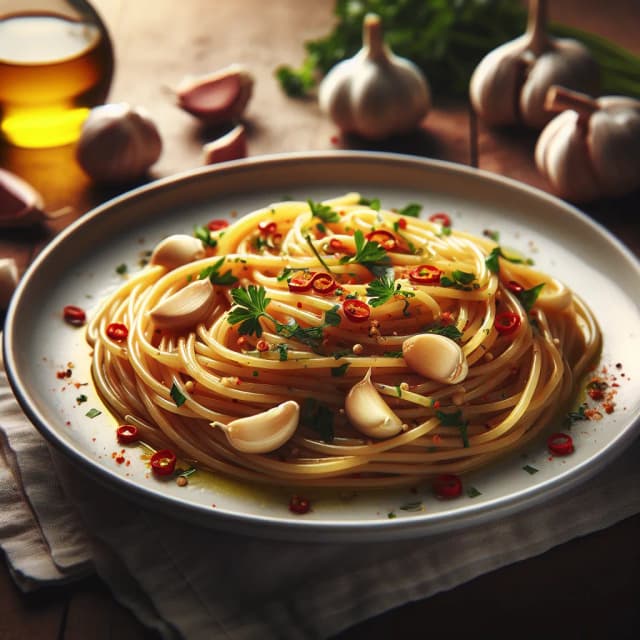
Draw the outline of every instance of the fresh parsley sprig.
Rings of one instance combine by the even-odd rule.
[[[395,297],[400,296],[405,299],[405,306],[403,312],[405,315],[409,304],[408,298],[415,297],[414,292],[404,291],[401,288],[401,283],[395,280],[392,273],[388,273],[379,277],[368,284],[366,290],[366,294],[369,298],[368,303],[373,307],[379,307]]]
[[[365,267],[376,274],[376,268],[389,266],[390,259],[385,249],[377,242],[373,240],[367,240],[361,230],[354,231],[354,238],[356,253],[351,256],[343,256],[340,260],[340,264],[358,263]]]
[[[459,270],[454,270],[450,276],[442,276],[440,280],[440,285],[444,287],[449,287],[462,290],[469,291],[477,287],[477,283],[473,283],[476,279],[475,274]],[[472,286],[475,284],[476,287]]]
[[[328,205],[321,203],[315,202],[309,199],[307,201],[312,214],[312,216],[320,218],[325,223],[334,223],[340,220],[339,214]]]

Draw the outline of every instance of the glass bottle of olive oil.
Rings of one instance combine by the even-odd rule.
[[[16,146],[38,148],[58,146],[74,142],[79,136],[82,124],[91,108],[104,102],[109,90],[113,73],[113,54],[110,40],[102,21],[91,7],[75,0],[68,2],[49,2],[52,11],[47,11],[47,3],[43,0],[38,10],[31,8],[38,3],[4,2],[0,1],[0,136],[6,141]],[[22,5],[29,6],[29,11],[20,11]]]

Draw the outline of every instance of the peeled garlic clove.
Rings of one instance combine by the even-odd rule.
[[[176,89],[178,106],[210,125],[223,124],[237,120],[243,113],[252,94],[254,81],[253,77],[243,66],[235,64],[213,73],[193,78],[187,78],[180,83]]]
[[[204,145],[203,148],[205,164],[211,164],[233,160],[242,158],[247,156],[247,143],[245,129],[244,125],[237,125],[236,127],[221,137]]]
[[[8,306],[11,298],[18,282],[18,271],[16,261],[12,258],[0,258],[0,309],[6,309]]]
[[[231,446],[238,451],[257,454],[268,453],[277,449],[286,443],[294,434],[298,426],[300,410],[298,403],[294,401],[287,401],[264,412],[251,416],[234,420],[225,425],[215,421],[210,425],[223,430]]]
[[[207,277],[193,282],[160,302],[150,311],[150,315],[155,325],[159,328],[178,330],[192,327],[205,320],[210,313],[215,299],[215,290],[211,282]]]
[[[429,379],[446,384],[456,384],[463,381],[468,373],[468,363],[462,350],[456,342],[444,336],[430,333],[412,336],[404,341],[402,349],[405,362],[413,371]]]
[[[383,399],[371,381],[371,369],[369,369],[365,377],[351,388],[345,400],[345,412],[351,424],[360,432],[370,437],[380,439],[388,438],[402,432],[403,424],[399,417],[395,414]]]
[[[103,105],[92,109],[83,126],[76,152],[77,160],[85,172],[97,182],[108,183],[127,183],[143,177],[160,156],[162,151],[162,141],[157,127],[144,109],[120,103]]]
[[[184,234],[174,234],[164,239],[156,245],[151,256],[150,263],[161,265],[170,270],[199,259],[205,257],[205,250],[201,240],[192,236]]]
[[[43,210],[44,203],[40,194],[28,183],[18,176],[8,171],[0,169],[0,227],[10,227],[27,226],[41,220],[45,217]]]

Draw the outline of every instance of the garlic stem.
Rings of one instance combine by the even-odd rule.
[[[553,84],[548,90],[545,99],[544,106],[546,110],[556,112],[561,112],[569,109],[578,112],[580,123],[585,124],[593,113],[599,109],[598,102],[586,94],[570,90]]]
[[[363,22],[363,43],[367,51],[367,57],[371,59],[379,60],[384,58],[386,54],[383,33],[382,22],[379,16],[371,13],[366,15]]]
[[[549,46],[549,41],[547,27],[548,19],[547,4],[546,0],[529,0],[529,6],[526,35],[530,39],[527,48],[532,51],[536,57],[540,56]]]

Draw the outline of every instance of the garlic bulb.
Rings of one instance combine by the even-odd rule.
[[[208,143],[203,146],[204,160],[204,164],[211,164],[243,158],[247,156],[247,144],[245,128],[241,123],[233,129],[219,138]]]
[[[319,87],[319,107],[328,114],[343,132],[356,134],[364,138],[375,140],[385,139],[393,135],[407,133],[417,128],[431,106],[430,88],[425,77],[415,64],[408,60],[394,55],[384,42],[380,17],[368,13],[363,22],[363,47],[354,57],[340,62],[328,72]]]
[[[395,414],[383,399],[371,381],[371,368],[363,379],[352,387],[345,400],[345,412],[351,424],[359,431],[368,436],[379,439],[391,437],[401,432],[403,428],[403,424],[399,417]]]
[[[243,113],[252,94],[254,82],[253,76],[242,66],[238,64],[234,64],[213,73],[193,78],[185,78],[176,89],[178,106],[210,125],[224,124],[237,120]]]
[[[223,430],[230,445],[238,451],[257,454],[268,453],[277,449],[286,443],[294,434],[298,426],[300,410],[298,403],[294,401],[286,401],[264,412],[247,417],[237,419],[225,424],[218,422],[211,423],[211,427],[216,427]]]
[[[43,200],[40,194],[28,183],[18,176],[8,171],[0,169],[0,227],[8,227],[27,226],[43,219]]]
[[[580,91],[597,93],[599,82],[599,73],[597,64],[587,49],[578,41],[571,39],[557,39],[549,36],[546,29],[547,23],[546,0],[530,0],[527,29],[524,35],[501,46],[489,53],[477,66],[470,80],[470,98],[475,111],[481,119],[489,125],[509,125],[521,123],[540,130],[552,117],[544,108],[546,92],[551,85],[558,84]]]
[[[547,106],[551,112],[562,111],[543,130],[536,144],[535,161],[539,170],[549,181],[553,189],[559,196],[575,202],[585,202],[601,197],[622,196],[640,187],[640,101],[626,97],[610,96],[594,99],[588,96],[559,87],[551,87],[547,97]]]
[[[215,300],[215,290],[211,282],[207,277],[193,282],[161,301],[150,311],[150,315],[156,327],[165,329],[178,330],[192,327],[205,320],[211,311]]]
[[[77,160],[85,172],[97,182],[110,183],[124,183],[133,181],[142,177],[161,155],[162,143],[157,127],[142,108],[134,108],[124,103],[103,105],[92,109],[83,126],[76,152]]]
[[[150,263],[161,265],[170,270],[199,259],[205,257],[205,250],[202,241],[195,237],[184,234],[175,234],[165,238],[157,244],[152,253]]]
[[[402,351],[405,362],[413,371],[429,379],[446,384],[456,384],[463,381],[468,373],[468,364],[465,356],[459,345],[451,339],[441,335],[430,333],[426,333],[412,336],[403,342]]]

